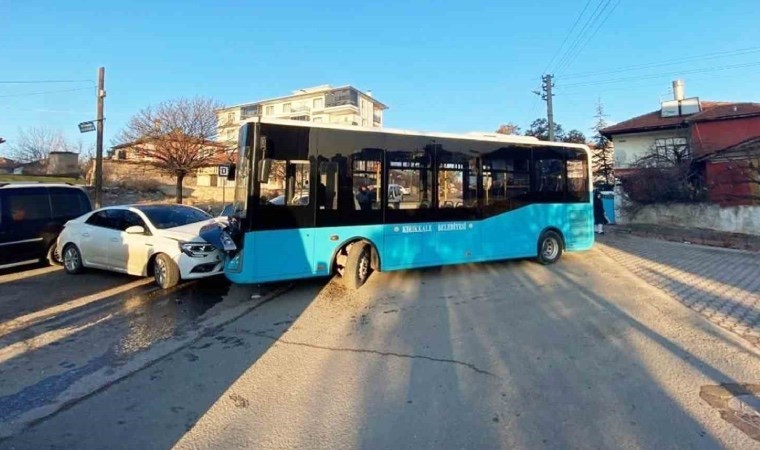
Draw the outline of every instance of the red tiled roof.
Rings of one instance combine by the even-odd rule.
[[[7,169],[13,169],[19,166],[19,163],[16,162],[10,159],[2,157],[0,157],[0,168]]]
[[[753,115],[760,115],[760,103],[716,102],[700,101],[702,111],[694,115],[673,117],[661,117],[661,111],[657,110],[616,124],[601,130],[602,134],[607,135],[645,131],[652,130],[674,128],[694,122],[725,119]]]
[[[760,113],[760,103],[726,103],[724,104],[716,104],[712,107],[701,112],[693,116],[688,117],[688,121],[693,122],[733,118],[746,116],[759,115]]]

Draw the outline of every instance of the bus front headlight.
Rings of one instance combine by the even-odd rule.
[[[238,252],[238,253],[228,260],[226,268],[232,272],[240,272],[242,268],[242,252]]]

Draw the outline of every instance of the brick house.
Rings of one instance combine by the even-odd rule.
[[[674,81],[674,100],[662,102],[660,109],[621,122],[600,131],[615,144],[615,174],[624,176],[636,171],[637,164],[651,161],[651,165],[690,163],[700,175],[710,201],[728,205],[755,203],[760,197],[758,191],[760,152],[760,103],[701,101],[697,98],[684,98],[682,81]]]

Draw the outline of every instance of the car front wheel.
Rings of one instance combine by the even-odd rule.
[[[153,273],[156,284],[163,289],[167,289],[175,286],[178,284],[180,277],[179,269],[174,261],[167,254],[158,254],[153,262]]]
[[[76,245],[72,244],[68,244],[68,245],[64,247],[63,256],[63,263],[65,271],[69,274],[78,274],[82,272],[84,268],[82,261],[82,257],[80,252]]]

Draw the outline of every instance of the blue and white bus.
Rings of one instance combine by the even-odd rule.
[[[536,257],[541,264],[556,262],[564,251],[588,250],[594,242],[589,149],[585,146],[540,141],[534,138],[488,134],[464,134],[428,133],[259,118],[254,118],[241,125],[234,206],[237,226],[232,235],[238,249],[230,254],[225,267],[226,276],[235,283],[260,283],[340,274],[348,288],[357,289],[375,272],[519,258]]]

